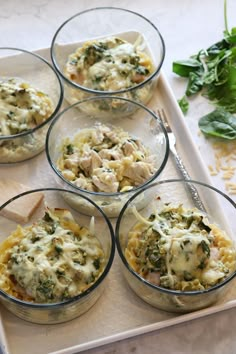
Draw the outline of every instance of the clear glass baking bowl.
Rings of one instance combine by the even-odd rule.
[[[65,87],[65,96],[69,103],[72,104],[79,100],[96,95],[116,95],[146,104],[152,97],[156,84],[165,56],[165,46],[164,41],[157,27],[151,21],[140,14],[129,10],[116,7],[99,7],[86,10],[75,15],[68,19],[59,27],[54,36],[51,45],[51,56],[53,64],[60,75],[63,79]],[[71,79],[65,73],[65,65],[70,54],[73,53],[86,42],[96,39],[102,39],[115,36],[123,39],[133,44],[138,41],[140,42],[139,48],[152,59],[154,68],[150,75],[144,81],[136,83],[129,87],[122,84],[122,87],[118,89],[107,88],[100,90],[86,87]]]
[[[107,283],[107,277],[113,262],[115,250],[115,244],[113,228],[109,220],[99,207],[86,197],[73,192],[55,188],[47,188],[28,191],[16,196],[2,205],[0,208],[0,241],[5,240],[19,225],[23,227],[31,225],[45,214],[45,205],[51,208],[58,208],[67,209],[72,215],[75,221],[80,225],[90,230],[94,230],[94,234],[99,240],[105,255],[105,261],[103,270],[101,274],[90,287],[78,295],[64,301],[55,303],[42,303],[44,304],[23,301],[8,294],[8,293],[0,289],[0,301],[7,309],[20,318],[30,322],[42,324],[53,324],[68,321],[81,315],[92,307],[102,294]],[[93,219],[82,214],[68,205],[65,201],[67,195],[72,195],[80,201],[81,199],[93,205],[96,212],[97,216]],[[14,216],[14,210],[20,211],[22,207],[26,210],[23,213],[26,219],[18,219],[16,213]],[[34,205],[33,213],[28,213],[27,209],[31,210],[29,203]],[[43,196],[43,200],[39,199]]]
[[[148,185],[131,197],[122,209],[117,221],[115,233],[116,239],[116,244],[123,274],[130,287],[138,296],[151,305],[159,309],[171,312],[180,312],[184,313],[201,309],[211,305],[219,301],[224,301],[225,297],[229,291],[234,285],[234,280],[236,272],[235,265],[235,254],[228,256],[234,263],[234,270],[222,281],[213,286],[203,290],[186,291],[174,290],[156,285],[152,282],[135,271],[128,261],[125,252],[129,238],[129,231],[141,220],[134,211],[136,201],[141,195],[149,201],[144,208],[139,211],[140,216],[147,219],[155,210],[162,210],[163,205],[168,203],[175,205],[183,204],[185,208],[195,208],[208,216],[210,222],[217,225],[224,230],[233,242],[235,249],[236,231],[236,221],[235,216],[236,204],[229,197],[219,190],[207,184],[195,181],[179,180],[173,180],[164,180]],[[169,253],[169,257],[172,257],[174,253]]]
[[[163,170],[167,162],[169,151],[169,143],[167,134],[162,122],[151,110],[140,104],[123,98],[111,96],[97,96],[79,102],[63,110],[53,121],[48,131],[46,142],[46,152],[49,163],[53,171],[58,185],[66,189],[76,190],[90,198],[106,213],[108,217],[117,217],[122,207],[125,203],[135,192],[156,179]],[[57,166],[57,162],[62,153],[62,143],[66,137],[72,138],[83,129],[96,127],[96,123],[99,123],[117,128],[121,128],[133,138],[138,138],[149,151],[153,158],[153,163],[155,167],[155,172],[143,183],[136,186],[132,189],[121,192],[95,192],[81,188],[64,176]],[[91,112],[93,106],[102,105],[110,106],[115,104],[119,107],[125,101],[126,110],[126,114],[117,115],[114,119],[113,111],[108,109],[107,114],[100,114],[99,110],[94,110],[93,114],[87,113],[87,107],[89,106],[89,112]],[[96,211],[92,206],[85,203],[80,205],[77,204],[78,210],[89,215],[95,215]],[[139,203],[139,208],[145,203],[144,199],[140,198]],[[76,206],[72,199],[71,203]],[[130,115],[130,111],[135,112]]]
[[[50,123],[60,109],[63,99],[63,87],[59,76],[53,66],[47,62],[44,58],[35,53],[27,51],[23,49],[2,47],[0,49],[0,81],[8,81],[8,79],[14,78],[18,82],[26,82],[33,88],[48,95],[52,102],[53,108],[51,113],[46,120],[32,128],[22,131],[21,133],[9,135],[0,135],[0,163],[11,163],[20,162],[31,158],[44,150],[46,134]],[[5,114],[3,108],[1,115]]]

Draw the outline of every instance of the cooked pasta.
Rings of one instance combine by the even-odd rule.
[[[233,272],[236,268],[236,250],[232,241],[223,230],[220,229],[217,225],[209,223],[207,216],[202,212],[196,209],[187,209],[180,205],[175,206],[171,204],[166,204],[161,211],[152,213],[147,219],[143,218],[136,210],[135,213],[140,220],[129,232],[127,246],[125,250],[126,259],[133,269],[149,282],[156,285],[173,290],[186,291],[202,290],[207,289],[221,282]]]

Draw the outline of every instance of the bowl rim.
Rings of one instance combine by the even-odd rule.
[[[157,290],[168,295],[181,296],[193,296],[211,293],[213,291],[217,290],[225,285],[233,279],[236,275],[236,269],[227,277],[221,282],[207,289],[202,290],[186,291],[182,291],[170,289],[165,288],[154,284],[148,281],[137,273],[133,269],[129,264],[124,255],[122,249],[120,242],[120,226],[123,215],[125,211],[129,205],[139,194],[148,189],[154,187],[158,185],[169,183],[183,183],[190,184],[194,184],[208,188],[226,198],[232,206],[236,209],[236,204],[230,197],[220,190],[206,183],[191,179],[164,179],[151,184],[145,187],[141,190],[132,195],[130,199],[125,203],[117,219],[115,227],[115,234],[116,248],[118,252],[119,257],[125,269],[129,271],[135,278],[143,284],[152,289]]]
[[[51,123],[47,133],[46,138],[45,149],[47,158],[50,166],[59,178],[68,185],[74,189],[92,196],[112,196],[114,197],[127,194],[141,189],[145,186],[149,184],[157,178],[163,170],[167,163],[170,151],[169,144],[169,140],[167,132],[165,126],[160,118],[150,109],[142,104],[138,102],[133,101],[129,99],[117,96],[94,96],[79,101],[67,107],[59,113]],[[101,192],[95,192],[83,189],[77,186],[65,178],[63,176],[56,167],[52,161],[49,151],[49,146],[50,136],[54,126],[63,114],[70,110],[75,108],[81,104],[86,102],[99,100],[102,99],[108,100],[116,99],[120,100],[136,105],[140,108],[144,110],[154,118],[160,125],[162,129],[162,133],[164,134],[166,147],[164,156],[161,164],[159,168],[153,176],[142,184],[130,190],[122,192],[115,192],[111,193]]]
[[[160,71],[165,58],[166,50],[165,42],[162,35],[157,27],[149,19],[142,15],[136,12],[131,10],[118,7],[105,6],[103,7],[96,7],[84,10],[72,16],[62,23],[54,35],[51,44],[50,49],[51,59],[54,66],[56,70],[66,83],[73,87],[81,90],[88,93],[93,94],[99,95],[110,94],[114,95],[133,91],[144,86],[156,76]],[[56,58],[55,49],[56,40],[59,33],[68,22],[74,19],[79,16],[89,12],[97,11],[108,10],[123,11],[139,17],[143,20],[150,24],[156,32],[160,40],[162,46],[162,50],[160,62],[154,72],[149,76],[142,82],[131,87],[125,89],[112,91],[104,91],[88,88],[68,79],[63,73],[59,66]]]
[[[19,52],[19,54],[12,54],[15,55],[26,54],[36,58],[38,60],[47,65],[51,70],[54,73],[59,85],[59,98],[56,106],[54,109],[53,113],[44,121],[38,125],[32,128],[18,134],[16,134],[0,136],[0,140],[8,140],[23,137],[33,133],[42,127],[47,124],[56,116],[58,112],[61,107],[64,97],[64,87],[61,80],[60,76],[53,66],[45,58],[38,54],[34,52],[25,49],[14,47],[0,47],[0,53],[2,49],[3,50],[7,50],[15,52]],[[8,56],[4,57],[0,57],[0,60],[3,60],[5,58],[12,57],[8,55]],[[2,80],[2,76],[0,76],[0,81]],[[48,96],[50,97],[50,95],[48,92]]]
[[[44,309],[61,308],[59,307],[72,304],[86,297],[98,287],[102,284],[103,280],[107,277],[112,266],[115,254],[115,237],[114,230],[110,221],[108,217],[98,205],[86,196],[73,191],[68,190],[61,188],[50,187],[46,188],[42,188],[32,189],[19,194],[11,198],[0,206],[0,211],[13,201],[18,199],[26,195],[45,191],[66,192],[81,197],[92,204],[100,212],[102,216],[108,227],[109,231],[109,236],[111,243],[111,248],[108,260],[103,272],[95,282],[88,288],[83,292],[69,299],[63,301],[52,303],[35,303],[22,300],[18,299],[4,291],[0,289],[0,298],[3,297],[4,299],[26,307],[41,310],[39,309]]]

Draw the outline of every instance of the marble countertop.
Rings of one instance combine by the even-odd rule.
[[[60,0],[10,0],[6,1],[0,0],[1,9],[0,14],[0,46],[16,47],[33,50],[50,46],[52,38],[60,24],[73,15],[85,9],[100,6],[114,6],[126,8],[140,13],[148,18],[158,27],[164,38],[166,46],[166,55],[163,69],[177,99],[183,96],[185,86],[184,82],[172,73],[172,61],[178,59],[186,59],[200,49],[205,48],[222,38],[222,34],[224,27],[223,0],[183,0],[179,1],[173,0],[109,0],[92,0],[88,1],[82,0],[72,0],[68,1]],[[235,334],[236,322],[236,309],[231,309],[212,315],[135,337],[86,351],[89,354],[126,354],[130,353],[137,354],[149,353],[202,354],[228,354],[236,352],[236,338]],[[204,145],[203,140],[199,140],[198,132],[196,128],[197,124],[191,118],[191,109],[185,120],[202,156],[204,163],[209,164],[204,155]],[[236,0],[228,0],[228,8],[229,28],[235,26]],[[226,192],[224,182],[220,176],[211,177],[212,185]],[[235,175],[231,182],[236,182]]]

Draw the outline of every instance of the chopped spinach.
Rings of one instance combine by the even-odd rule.
[[[193,275],[187,271],[185,271],[183,272],[184,278],[185,281],[189,281],[193,280]]]
[[[206,262],[205,257],[203,260],[202,258],[197,268],[202,270],[206,267],[206,263],[205,260]]]
[[[190,243],[191,243],[189,239],[187,239],[183,241],[183,244],[186,245]]]
[[[131,56],[130,59],[130,64],[136,66],[139,64],[140,58],[139,56]]]
[[[200,244],[203,251],[205,253],[207,257],[210,257],[210,249],[207,243],[203,240],[202,240]]]
[[[148,221],[154,221],[156,217],[155,214],[151,214],[148,219]]]
[[[10,120],[11,119],[14,117],[15,113],[13,111],[9,111],[7,114],[7,116]]]
[[[56,244],[55,245],[55,251],[60,254],[61,253],[63,252],[63,249],[60,245]]]
[[[39,294],[40,292],[39,297],[44,299],[46,300],[49,299],[53,299],[54,295],[53,294],[53,290],[55,286],[55,285],[54,281],[49,278],[48,279],[42,280],[40,282],[39,286],[37,287],[37,291]]]
[[[66,147],[66,154],[69,155],[73,154],[74,152],[74,148],[72,144],[68,144]]]
[[[148,75],[149,74],[149,70],[143,66],[138,66],[136,69],[136,73],[140,74],[141,75]]]
[[[201,221],[198,223],[198,227],[202,230],[204,230],[209,234],[211,231],[212,230],[211,227],[210,227],[204,223],[203,218],[204,217],[201,217]]]
[[[97,44],[99,45],[93,44],[89,46],[85,49],[85,53],[84,62],[90,66],[101,60],[103,57],[103,53],[105,49],[102,44],[102,43]]]
[[[72,58],[74,59],[70,60],[70,64],[72,65],[76,65],[78,62],[78,58]]]
[[[160,254],[156,254],[152,253],[151,255],[150,253],[149,259],[150,263],[156,268],[156,270],[160,271],[161,267],[163,263],[163,260]]]
[[[100,263],[100,259],[98,258],[94,260],[93,263],[94,266],[97,271],[99,269],[101,264]]]
[[[53,220],[47,211],[46,213],[45,211],[45,214],[43,218],[44,221],[47,222],[53,222]]]

